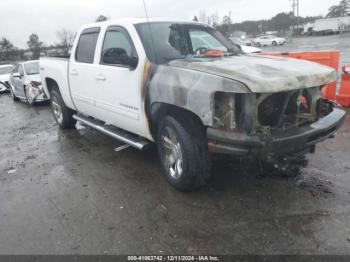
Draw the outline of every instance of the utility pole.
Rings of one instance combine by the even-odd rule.
[[[300,22],[299,7],[299,0],[296,0],[297,8],[297,37],[299,37],[300,31]]]
[[[231,37],[232,32],[231,29],[232,31],[231,26],[231,21],[232,23],[231,18],[231,11],[229,11],[229,37]]]
[[[291,33],[292,41],[293,41],[294,34],[295,28],[295,14],[296,0],[291,0],[292,2],[292,35]]]

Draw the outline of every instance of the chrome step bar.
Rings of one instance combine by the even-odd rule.
[[[85,125],[94,129],[98,131],[114,138],[122,142],[140,150],[144,150],[148,148],[151,144],[150,142],[143,138],[140,138],[139,136],[132,134],[128,132],[112,126],[107,126],[103,124],[103,122],[78,114],[74,115],[73,114],[73,118]]]

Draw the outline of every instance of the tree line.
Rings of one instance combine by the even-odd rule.
[[[261,33],[267,31],[285,31],[289,30],[292,26],[297,24],[297,17],[291,12],[282,12],[278,14],[270,19],[265,19],[250,21],[246,21],[239,23],[233,23],[230,15],[225,15],[220,19],[218,13],[215,13],[207,15],[205,11],[201,11],[198,16],[195,16],[192,20],[197,21],[211,25],[216,28],[220,31],[225,35],[229,35],[232,31],[243,31],[252,34],[256,34]],[[326,18],[332,18],[337,17],[350,16],[350,0],[341,0],[338,5],[334,5],[329,8]],[[300,24],[302,24],[315,21],[316,19],[323,18],[323,16],[310,16],[306,17],[299,17]]]
[[[56,32],[58,42],[52,45],[48,46],[44,44],[36,33],[32,33],[29,37],[26,43],[26,48],[22,49],[15,46],[8,38],[4,37],[0,38],[0,61],[9,61],[31,59],[35,60],[39,58],[42,53],[50,49],[54,49],[58,51],[56,51],[55,55],[60,55],[64,56],[68,55],[73,42],[76,35],[71,31],[64,28]],[[110,19],[102,14],[95,19],[96,22],[102,22]],[[25,53],[30,50],[30,55],[26,57]]]

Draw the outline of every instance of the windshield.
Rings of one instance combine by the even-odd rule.
[[[30,75],[39,74],[39,64],[38,62],[34,62],[32,63],[28,63],[24,64],[25,71],[27,75]]]
[[[226,55],[230,55],[240,53],[240,50],[222,35],[222,34],[210,27],[201,25],[188,23],[189,24],[180,24],[165,22],[159,22],[157,23],[149,23],[137,24],[136,27],[146,51],[147,56],[150,61],[156,63],[165,63],[175,59],[182,59],[189,56],[199,56],[199,50],[216,50],[224,52]]]
[[[3,75],[10,74],[13,68],[11,67],[13,66],[10,66],[6,67],[0,67],[0,75]]]

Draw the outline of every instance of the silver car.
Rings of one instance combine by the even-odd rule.
[[[25,100],[31,105],[37,102],[42,102],[48,100],[48,99],[43,90],[40,77],[39,70],[39,60],[29,61],[21,63],[16,64],[10,76],[10,83],[11,87],[10,89],[12,97],[14,101]]]
[[[9,82],[10,74],[13,69],[13,66],[9,64],[5,65],[0,65],[0,93],[8,90],[10,86]]]

